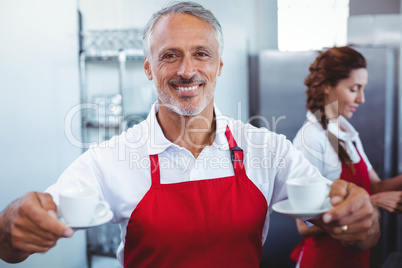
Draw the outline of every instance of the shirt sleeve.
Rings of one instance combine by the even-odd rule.
[[[55,184],[46,189],[45,192],[51,194],[55,203],[59,205],[59,193],[64,189],[75,187],[90,187],[96,189],[99,193],[102,199],[104,199],[102,193],[101,188],[99,184],[99,178],[102,177],[102,172],[100,168],[97,160],[96,151],[92,148],[90,148],[73,162],[61,175]]]
[[[372,166],[372,165],[369,160],[364,150],[362,143],[359,136],[358,138],[357,136],[356,142],[356,146],[362,158],[366,164],[368,169],[369,172],[373,167]]]
[[[327,132],[323,130],[320,124],[318,122],[314,123],[309,123],[304,125],[298,132],[296,136],[293,141],[294,146],[298,149],[311,164],[315,166],[324,177],[332,181],[338,179],[342,171],[342,166],[340,161],[338,155],[330,143],[327,136]]]
[[[303,153],[294,147],[290,141],[286,139],[283,135],[279,135],[280,139],[278,143],[277,153],[280,164],[277,167],[276,180],[276,184],[272,199],[273,203],[275,203],[284,199],[287,198],[286,182],[288,179],[292,179],[302,177],[316,177],[321,178],[327,180],[321,174],[317,168],[313,165],[304,157]]]

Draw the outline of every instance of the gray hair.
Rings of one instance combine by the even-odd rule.
[[[153,14],[149,21],[145,26],[143,30],[143,50],[146,57],[149,57],[150,51],[150,41],[153,30],[156,23],[162,16],[173,14],[187,14],[192,15],[209,23],[214,27],[217,40],[219,44],[219,54],[221,55],[223,51],[223,35],[221,26],[217,19],[210,10],[205,9],[204,7],[197,3],[188,1],[190,2],[171,2],[168,6]]]

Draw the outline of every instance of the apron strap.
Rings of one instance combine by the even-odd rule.
[[[156,154],[154,155],[149,155],[150,161],[150,167],[152,182],[152,186],[159,186],[160,184],[160,171],[159,166],[158,155]]]
[[[242,174],[246,174],[243,161],[243,150],[239,147],[238,147],[236,142],[232,134],[228,125],[227,125],[225,133],[226,137],[228,141],[231,157],[232,162],[236,176]]]

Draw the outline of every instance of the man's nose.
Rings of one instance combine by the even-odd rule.
[[[193,59],[189,57],[184,57],[179,67],[178,72],[177,74],[182,77],[188,79],[189,79],[195,75],[195,64]]]

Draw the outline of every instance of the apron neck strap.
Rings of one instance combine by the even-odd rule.
[[[231,150],[235,147],[237,147],[237,144],[233,136],[229,127],[230,126],[227,126],[225,132],[226,137],[229,145],[230,150]]]
[[[227,126],[226,129],[225,134],[228,141],[230,151],[231,155],[231,159],[233,164],[234,170],[236,175],[241,174],[245,174],[245,170],[243,162],[243,151],[237,144],[230,130],[229,126]]]
[[[158,156],[156,153],[155,155],[151,155],[149,156],[150,160],[150,168],[152,181],[152,185],[156,186],[160,185],[160,172],[159,165]]]

